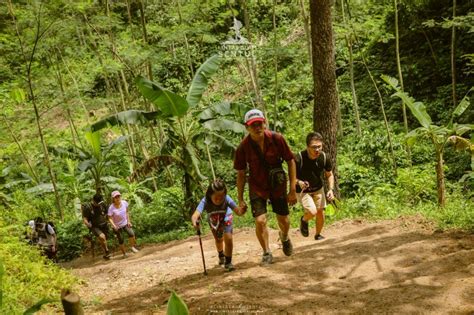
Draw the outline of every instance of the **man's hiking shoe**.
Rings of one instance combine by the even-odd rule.
[[[289,238],[285,241],[282,241],[283,251],[286,256],[291,256],[293,252],[293,246],[290,239]]]
[[[235,269],[232,263],[227,263],[227,265],[226,263],[224,267],[225,269],[225,270],[229,272],[235,270]]]
[[[106,251],[103,257],[105,260],[109,260],[111,255],[110,256],[110,252],[108,251]]]
[[[263,254],[261,264],[264,265],[268,265],[273,263],[273,257],[271,253],[269,252]]]
[[[309,233],[308,222],[305,221],[303,215],[300,220],[300,231],[302,235],[302,236],[307,237],[309,236]]]
[[[293,252],[293,246],[291,242],[291,241],[287,235],[287,241],[283,241],[281,230],[279,236],[282,243],[282,247],[283,251],[286,256],[291,256]]]
[[[225,256],[219,256],[219,265],[224,265],[225,261]]]
[[[131,249],[132,252],[134,253],[138,253],[139,251],[136,247],[132,246]]]
[[[319,234],[316,234],[314,238],[316,240],[321,240],[325,239],[325,237]]]

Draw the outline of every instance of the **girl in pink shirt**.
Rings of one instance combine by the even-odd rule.
[[[129,238],[129,244],[131,247],[131,251],[135,253],[139,250],[135,247],[136,243],[136,239],[129,216],[128,207],[128,202],[124,200],[121,200],[121,195],[119,191],[113,191],[111,194],[112,199],[112,203],[109,207],[108,212],[109,221],[111,224],[119,242],[119,246],[124,258],[126,257],[123,235],[122,237],[123,231],[124,231],[128,234]]]

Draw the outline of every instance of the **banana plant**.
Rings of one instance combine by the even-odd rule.
[[[474,129],[474,124],[457,124],[453,122],[455,118],[461,116],[470,104],[469,94],[474,90],[474,86],[470,90],[458,105],[451,115],[450,122],[445,126],[434,125],[431,118],[427,112],[425,106],[422,102],[416,101],[401,89],[396,79],[388,76],[382,75],[382,79],[396,92],[391,96],[400,98],[409,108],[411,112],[422,126],[410,131],[407,135],[407,141],[409,145],[413,145],[418,138],[425,137],[430,139],[434,147],[436,158],[436,168],[437,182],[438,202],[439,206],[444,207],[446,200],[444,168],[443,154],[445,146],[450,142],[455,142],[464,143],[467,141],[461,136]]]
[[[87,130],[85,136],[88,146],[84,147],[77,146],[74,151],[59,147],[55,147],[50,149],[53,154],[66,158],[66,161],[70,160],[68,163],[68,169],[69,173],[66,176],[66,183],[68,177],[73,176],[80,180],[82,175],[87,173],[91,175],[94,186],[96,192],[102,192],[104,188],[104,179],[106,175],[106,171],[112,164],[114,160],[111,156],[113,149],[118,145],[122,143],[126,140],[127,136],[122,136],[104,146],[101,142],[99,131]],[[72,186],[74,196],[78,197],[82,192],[91,192],[79,187],[79,182],[75,181],[70,183]],[[74,169],[76,165],[81,174],[76,175]]]
[[[202,182],[207,177],[202,173],[201,161],[198,153],[211,146],[215,150],[230,152],[235,146],[223,137],[222,131],[243,132],[245,129],[241,124],[223,117],[239,110],[239,105],[221,104],[214,105],[212,110],[204,111],[198,106],[213,74],[217,72],[222,58],[218,55],[213,55],[202,64],[196,72],[185,97],[180,96],[141,76],[137,77],[135,81],[140,93],[155,106],[155,111],[149,112],[135,110],[122,112],[108,117],[92,125],[91,130],[96,131],[108,126],[123,124],[148,124],[155,120],[161,120],[166,137],[158,155],[146,161],[130,177],[133,181],[155,170],[159,170],[168,165],[173,164],[183,171],[184,175],[183,179],[185,196],[185,207],[191,211],[194,210],[194,197],[193,193],[203,189]],[[208,156],[212,166],[210,152]]]

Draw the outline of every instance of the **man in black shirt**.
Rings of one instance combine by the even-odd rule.
[[[326,199],[330,201],[334,200],[334,177],[332,171],[332,165],[330,160],[323,151],[323,138],[321,134],[316,132],[312,132],[307,135],[306,140],[307,149],[296,154],[297,183],[296,188],[298,200],[303,206],[305,213],[300,220],[300,230],[303,236],[309,236],[308,221],[316,217],[316,229],[315,240],[321,240],[325,238],[320,234],[324,224],[324,209],[326,205]],[[328,190],[325,195],[323,181],[323,173],[328,183]]]
[[[100,194],[95,194],[91,200],[93,201],[82,204],[82,214],[84,223],[96,237],[98,237],[101,245],[104,251],[104,255],[103,258],[107,260],[110,258],[110,254],[107,245],[108,226],[107,213],[107,208],[103,199]]]

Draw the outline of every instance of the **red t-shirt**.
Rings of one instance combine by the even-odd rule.
[[[261,161],[256,149],[251,143],[250,135],[247,135],[242,141],[236,150],[234,162],[234,169],[239,170],[245,170],[249,169],[249,174],[248,178],[249,184],[249,190],[255,193],[262,198],[268,199],[270,195],[270,189],[268,181],[268,171]],[[295,158],[282,135],[276,132],[272,137],[272,131],[268,130],[265,130],[264,135],[264,150],[263,154],[269,166],[275,166],[279,165],[281,160],[289,161]],[[286,185],[273,192],[273,197],[278,197],[286,192]],[[258,148],[258,143],[254,145]]]

